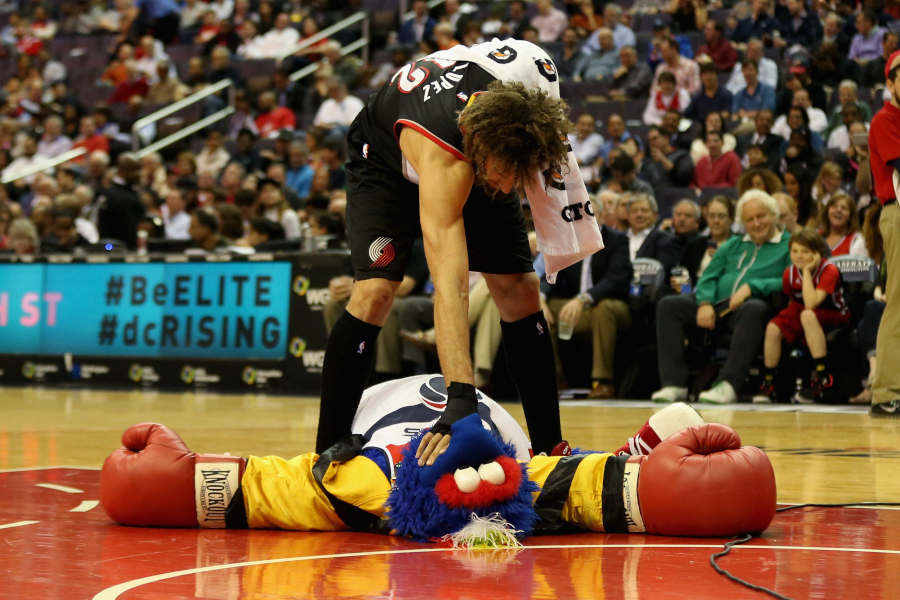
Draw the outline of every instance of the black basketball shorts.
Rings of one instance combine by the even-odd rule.
[[[395,174],[374,166],[362,158],[348,162],[347,227],[352,262],[356,279],[382,278],[394,281],[402,280],[413,240],[422,236],[420,224],[418,186]],[[463,211],[470,270],[484,273],[505,274],[524,273],[533,271],[524,215],[518,197],[515,193],[493,197],[477,184],[472,190]]]

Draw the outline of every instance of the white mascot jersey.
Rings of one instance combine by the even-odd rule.
[[[363,435],[367,440],[363,450],[377,449],[383,453],[391,469],[391,479],[395,477],[394,466],[399,462],[404,446],[424,429],[432,426],[440,417],[447,402],[447,394],[443,377],[438,374],[429,374],[388,381],[365,389],[352,425],[352,433]],[[512,416],[495,401],[477,391],[478,411],[485,428],[497,432],[503,440],[516,448],[516,460],[526,462],[531,458],[531,445],[525,433]]]

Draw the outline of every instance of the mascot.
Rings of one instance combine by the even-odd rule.
[[[460,546],[509,546],[526,535],[574,531],[641,532],[666,535],[721,536],[762,532],[774,517],[776,494],[774,472],[766,454],[756,447],[742,446],[738,434],[725,425],[705,423],[698,413],[683,403],[672,404],[653,415],[636,434],[615,452],[570,451],[567,444],[559,445],[551,456],[532,456],[527,438],[513,418],[497,403],[479,393],[477,412],[452,424],[450,447],[429,466],[418,466],[414,455],[423,435],[440,415],[447,396],[441,376],[424,374],[368,388],[354,420],[352,434],[319,455],[310,452],[292,458],[195,454],[174,431],[160,424],[140,423],[124,431],[121,446],[106,459],[101,474],[101,504],[111,519],[125,525],[183,527],[275,528],[304,531],[358,530],[406,536],[419,540],[448,540]]]

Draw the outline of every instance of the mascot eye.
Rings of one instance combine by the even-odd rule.
[[[454,479],[460,492],[466,493],[470,493],[476,490],[481,482],[481,478],[474,468],[470,467],[463,469],[457,469],[454,474]]]
[[[501,465],[495,461],[481,465],[478,470],[478,474],[481,479],[495,485],[502,485],[506,480],[506,475]]]

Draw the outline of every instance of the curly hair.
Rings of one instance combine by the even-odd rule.
[[[783,186],[781,181],[775,173],[767,168],[753,168],[745,170],[739,178],[737,184],[738,195],[741,195],[748,190],[752,188],[752,183],[755,176],[761,177],[765,185],[765,192],[772,194],[782,191]]]
[[[459,115],[459,125],[463,135],[463,151],[475,167],[476,177],[482,182],[484,166],[489,156],[514,169],[519,188],[536,170],[550,168],[555,173],[559,173],[566,160],[568,145],[565,135],[573,129],[567,117],[568,107],[562,99],[553,98],[541,90],[527,88],[523,83],[494,81],[488,87],[488,91],[474,98]]]

